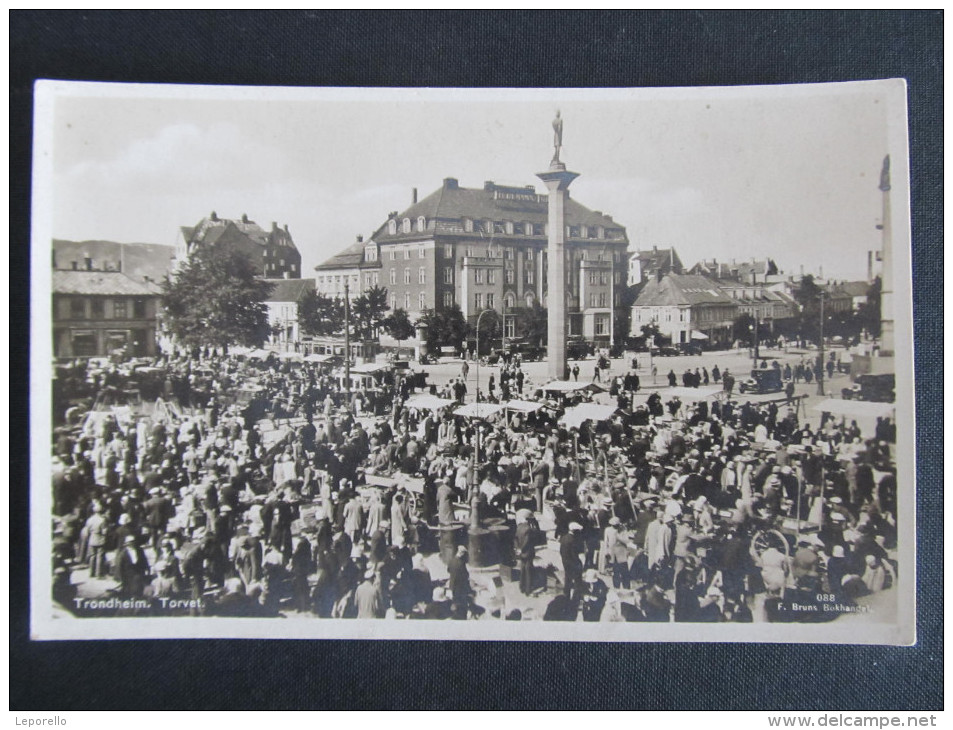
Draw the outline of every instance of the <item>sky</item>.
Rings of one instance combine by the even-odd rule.
[[[904,147],[889,149],[905,95],[901,82],[869,82],[861,84],[678,90],[314,90],[106,85],[56,86],[50,120],[53,237],[74,240],[98,239],[175,245],[179,226],[194,224],[214,210],[220,217],[238,218],[244,213],[264,227],[287,224],[303,257],[303,274],[362,235],[369,237],[393,211],[408,208],[414,186],[422,198],[437,189],[445,177],[456,177],[463,187],[480,187],[487,181],[545,189],[535,174],[547,168],[553,153],[552,119],[558,108],[564,120],[562,160],[579,175],[569,193],[584,206],[607,213],[626,227],[632,250],[674,246],[687,267],[702,259],[773,258],[786,273],[808,271],[845,279],[866,278],[866,252],[880,245],[881,192],[877,189],[883,157],[890,152],[894,161],[894,188],[905,190]]]

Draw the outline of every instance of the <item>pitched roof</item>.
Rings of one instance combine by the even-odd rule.
[[[461,223],[462,219],[468,218],[476,222],[488,220],[496,222],[508,221],[542,224],[548,221],[548,195],[536,193],[534,186],[517,187],[498,185],[492,182],[486,182],[483,188],[460,188],[456,179],[447,178],[441,187],[399,214],[398,219],[408,218],[414,220],[421,216],[434,223],[434,229],[412,234],[388,234],[386,221],[373,235],[373,240],[378,241],[418,237],[435,233],[450,234],[464,234],[465,230]],[[598,211],[591,210],[569,197],[566,202],[565,210],[566,224],[570,226],[599,226],[621,232],[624,239],[624,228],[610,217]]]
[[[115,271],[55,270],[52,273],[52,292],[56,294],[85,295],[98,295],[117,296],[121,295],[138,296],[148,296],[160,294],[161,290],[157,284],[139,282],[124,273]]]
[[[653,272],[659,270],[666,272],[671,271],[675,273],[681,273],[683,269],[682,263],[674,247],[663,249],[653,248],[652,250],[636,251],[632,256],[640,261],[643,271],[649,271]]]
[[[867,296],[871,285],[865,281],[849,281],[847,282],[842,282],[837,288],[849,295],[853,297]]]
[[[658,306],[716,304],[735,304],[734,300],[720,289],[717,283],[706,277],[698,275],[666,274],[660,281],[655,277],[647,282],[638,297],[634,306]]]
[[[272,293],[264,300],[268,302],[298,302],[309,291],[315,290],[315,279],[262,279],[273,285]]]
[[[228,219],[216,217],[203,218],[194,227],[180,226],[180,230],[185,240],[191,243],[202,243],[213,244],[228,232],[232,235],[244,236],[260,246],[271,245],[285,246],[296,248],[290,233],[286,228],[281,228],[274,224],[270,230],[266,231],[254,221],[245,217],[241,219]]]
[[[144,243],[124,243],[102,240],[73,241],[53,238],[52,244],[55,260],[54,268],[62,270],[72,270],[73,263],[84,269],[84,260],[88,255],[93,261],[93,267],[98,270],[120,270],[136,280],[141,281],[147,278],[160,282],[169,271],[175,252],[174,247],[160,244]]]
[[[359,266],[362,263],[364,255],[365,242],[361,241],[356,241],[345,249],[331,257],[315,267],[316,270],[330,269],[351,268]]]

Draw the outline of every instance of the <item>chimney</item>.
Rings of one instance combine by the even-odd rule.
[[[364,239],[362,234],[358,234],[356,238],[356,241],[359,243],[363,242]]]
[[[446,189],[458,189],[458,181],[456,178],[448,177],[443,180],[443,187]]]
[[[217,213],[213,210],[210,215],[210,220],[215,221],[219,220],[218,219]]]
[[[241,217],[241,220],[243,224],[247,224],[249,221],[247,214],[243,213]]]
[[[285,232],[290,234],[289,227],[287,223],[283,226]]]
[[[273,232],[278,230],[278,225],[276,221],[272,221],[271,227]]]
[[[412,190],[412,204],[417,204],[418,200],[418,191],[417,187],[413,187]]]
[[[653,252],[656,253],[658,252],[658,248],[657,245],[653,245]]]

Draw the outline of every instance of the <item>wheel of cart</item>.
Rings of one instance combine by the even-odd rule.
[[[784,553],[786,557],[790,557],[790,546],[788,541],[784,534],[779,530],[771,528],[759,530],[753,534],[751,542],[752,547],[759,557],[765,552],[772,547]]]

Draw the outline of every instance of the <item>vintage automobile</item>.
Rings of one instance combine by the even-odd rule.
[[[876,402],[893,402],[895,398],[895,374],[880,374],[876,375],[868,374],[858,376],[853,387],[842,389],[842,398],[848,400],[856,400]]]
[[[683,353],[676,347],[668,345],[662,345],[664,346],[654,347],[651,350],[652,355],[664,357],[677,356]]]
[[[753,369],[749,378],[739,381],[738,386],[739,393],[752,393],[759,394],[781,392],[784,387],[780,370],[775,368],[767,368],[765,369]]]

